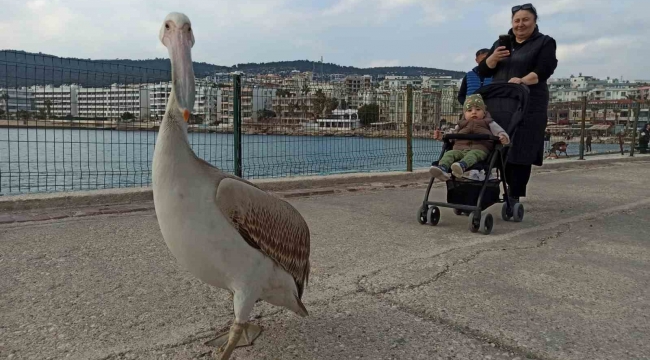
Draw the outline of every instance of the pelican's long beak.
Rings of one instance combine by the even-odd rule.
[[[172,68],[172,85],[179,108],[179,110],[186,122],[189,120],[190,114],[194,106],[195,96],[195,80],[192,63],[191,55],[192,41],[191,34],[182,28],[175,30],[169,38],[170,43],[168,47]]]

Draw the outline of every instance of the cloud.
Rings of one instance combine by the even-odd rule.
[[[453,58],[453,62],[456,63],[467,63],[470,57],[466,54],[458,54]]]
[[[558,61],[564,62],[568,64],[577,63],[584,64],[590,62],[598,62],[611,57],[616,57],[624,51],[628,51],[637,47],[638,40],[631,36],[626,36],[622,37],[604,37],[584,42],[571,43],[558,45],[557,52]]]
[[[327,62],[364,67],[397,65],[425,66],[464,71],[474,67],[473,55],[477,49],[491,46],[498,36],[509,29],[511,0],[318,0],[307,2],[300,0],[147,0],[136,1],[116,0],[97,2],[82,0],[32,0],[24,1],[0,0],[2,11],[0,22],[0,43],[2,47],[72,57],[101,59],[122,58],[142,59],[167,56],[167,52],[158,39],[158,31],[165,16],[172,11],[185,12],[192,21],[197,42],[193,50],[193,59],[221,65],[232,65],[237,63],[303,59],[319,59],[322,55]],[[650,39],[642,35],[650,33],[650,23],[646,18],[650,8],[650,2],[634,0],[617,0],[614,7],[609,0],[549,0],[537,4],[540,15],[540,30],[556,38],[560,63],[555,76],[588,71],[599,76],[648,77],[644,59],[650,58]]]

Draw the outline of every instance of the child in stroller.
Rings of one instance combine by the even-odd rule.
[[[470,168],[477,163],[486,159],[494,146],[492,141],[486,140],[456,140],[452,150],[446,152],[439,162],[437,166],[432,166],[429,171],[432,176],[438,180],[444,182],[450,180],[449,171],[457,178],[461,178],[466,170]],[[454,133],[461,134],[484,134],[497,136],[502,144],[508,144],[510,140],[508,135],[505,130],[492,119],[480,94],[475,94],[467,97],[463,107],[464,113],[464,117],[454,129]]]
[[[486,235],[490,234],[494,224],[492,214],[483,212],[496,203],[503,203],[501,215],[504,221],[522,222],[524,215],[523,204],[511,200],[505,174],[505,167],[509,156],[510,144],[516,141],[516,130],[523,121],[527,110],[529,91],[526,85],[494,82],[476,91],[482,96],[469,98],[463,109],[462,119],[455,134],[447,134],[442,137],[443,145],[439,160],[433,162],[429,172],[433,175],[430,180],[422,203],[418,211],[418,223],[437,226],[441,216],[440,208],[452,208],[456,215],[468,215],[470,232],[480,232]],[[440,180],[446,183],[447,191],[447,202],[433,201],[429,199],[434,182]],[[472,176],[465,177],[466,170],[475,170],[485,173],[484,179],[473,180]],[[499,197],[501,184],[503,188],[503,198]],[[496,177],[492,176],[493,169],[497,170]],[[451,168],[453,176],[449,177],[448,173]],[[479,150],[478,143],[485,147]],[[461,150],[455,154],[453,149]],[[481,152],[469,152],[476,149]]]

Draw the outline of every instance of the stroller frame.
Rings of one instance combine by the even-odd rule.
[[[456,215],[469,214],[469,231],[474,232],[480,232],[486,235],[490,234],[494,225],[493,215],[488,213],[483,216],[482,212],[496,203],[503,203],[501,214],[503,220],[519,222],[523,221],[525,210],[521,203],[512,203],[509,193],[505,171],[505,165],[512,142],[515,138],[517,125],[522,118],[527,108],[527,99],[528,89],[525,85],[493,83],[478,90],[478,92],[488,99],[491,91],[506,87],[511,88],[520,87],[526,95],[522,97],[517,110],[512,115],[515,121],[510,120],[506,130],[510,135],[510,144],[502,145],[499,138],[493,135],[475,134],[448,134],[443,137],[443,148],[437,161],[432,162],[432,166],[437,166],[445,153],[453,148],[452,140],[492,141],[495,149],[488,155],[488,159],[478,163],[466,170],[483,169],[486,174],[485,179],[480,181],[471,180],[467,181],[461,180],[452,175],[451,179],[447,181],[448,191],[448,198],[450,182],[454,187],[460,182],[464,186],[481,186],[475,205],[430,201],[429,197],[435,178],[431,176],[422,204],[418,210],[418,220],[420,224],[438,225],[440,218],[440,207],[453,208]],[[498,192],[501,184],[503,184],[503,198],[488,199],[487,204],[485,200],[488,187],[495,186]],[[497,170],[498,182],[490,178],[493,169]]]

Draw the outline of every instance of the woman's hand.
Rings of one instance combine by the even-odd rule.
[[[514,77],[509,80],[509,83],[520,84],[525,84],[522,78]]]
[[[498,62],[499,62],[510,55],[510,51],[505,48],[507,47],[503,46],[498,46],[495,50],[486,60],[486,64],[487,64],[489,68],[493,69],[497,66]]]

